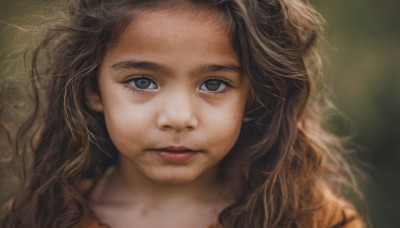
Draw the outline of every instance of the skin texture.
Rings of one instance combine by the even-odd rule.
[[[321,60],[317,46],[321,32],[322,19],[307,1],[266,0],[260,1],[237,0],[233,1],[197,1],[72,0],[65,4],[58,4],[53,16],[27,31],[35,37],[35,45],[27,49],[25,57],[27,92],[14,97],[1,109],[2,129],[1,133],[5,138],[5,153],[12,155],[5,163],[19,179],[21,188],[9,198],[9,206],[3,207],[0,227],[90,227],[88,223],[98,223],[94,216],[113,227],[204,227],[218,220],[223,227],[244,228],[341,227],[359,220],[357,214],[348,212],[352,207],[342,201],[343,193],[354,193],[362,199],[362,195],[354,181],[353,167],[345,161],[348,142],[330,132],[324,120],[325,115],[336,113],[323,82]],[[235,139],[243,115],[241,111],[246,97],[237,95],[246,90],[247,79],[250,87],[246,107],[246,121],[239,139]],[[31,112],[24,113],[23,118],[16,120],[14,108],[33,101]],[[237,71],[237,57],[229,45],[224,25],[228,27],[231,41],[238,52],[243,73]],[[228,90],[217,81],[212,81],[208,77],[220,76],[232,83]],[[167,149],[172,146],[181,150],[183,146],[194,154],[173,153]],[[235,75],[246,75],[244,82],[236,83]],[[235,140],[239,141],[234,150],[230,149]],[[223,187],[216,177],[217,170]],[[20,73],[9,75],[19,78]],[[113,140],[108,137],[107,127]],[[113,172],[107,171],[116,166]]]
[[[96,94],[92,91],[87,97],[90,108],[104,113],[108,131],[112,141],[120,153],[120,160],[114,172],[99,185],[92,198],[92,206],[96,214],[113,227],[117,227],[129,224],[145,227],[156,227],[158,223],[164,227],[203,227],[215,222],[218,214],[228,203],[229,199],[217,197],[221,189],[218,182],[216,170],[219,162],[228,154],[237,140],[243,120],[243,115],[248,93],[248,83],[242,74],[238,57],[230,43],[227,28],[212,12],[195,12],[189,9],[169,9],[144,13],[134,17],[115,45],[107,50],[99,70],[98,83],[100,94]],[[179,148],[190,151],[188,159],[168,161],[159,156],[161,152],[167,152],[170,147]],[[119,216],[119,220],[115,219],[119,212],[130,216]],[[139,225],[135,215],[142,220]],[[180,213],[174,213],[178,209]]]

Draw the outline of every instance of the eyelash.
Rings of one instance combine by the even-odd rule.
[[[201,88],[203,84],[209,81],[216,81],[220,82],[227,87],[225,88],[220,91],[212,91],[208,90],[207,92],[209,92],[215,94],[223,94],[227,92],[230,88],[233,88],[232,83],[231,81],[226,78],[222,77],[212,77],[203,81],[200,85]]]
[[[146,93],[151,91],[148,90],[153,90],[158,89],[158,86],[154,80],[150,77],[146,75],[135,75],[137,76],[130,77],[124,82],[126,87],[132,91],[142,93]],[[155,84],[156,88],[152,89],[143,89],[139,88],[135,85],[132,85],[131,83],[139,79],[145,79],[151,81],[149,82]]]
[[[151,90],[159,89],[158,88],[158,86],[156,82],[150,77],[146,75],[138,75],[129,78],[124,82],[126,87],[132,91],[143,93],[151,92]],[[223,84],[226,88],[224,88],[220,91],[203,90],[199,90],[204,91],[214,94],[223,94],[227,92],[230,88],[233,88],[232,83],[229,79],[223,77],[219,77],[213,76],[215,77],[208,78],[201,83],[199,87],[200,89],[204,84],[205,83],[211,81],[217,81]],[[151,81],[149,82],[155,84],[156,88],[152,89],[143,89],[139,88],[135,85],[131,85],[130,83],[133,82],[139,79],[145,79]]]

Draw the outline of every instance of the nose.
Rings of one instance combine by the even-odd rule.
[[[172,130],[177,132],[186,131],[190,131],[198,127],[198,120],[195,109],[195,102],[194,95],[188,92],[178,91],[179,92],[174,92],[164,96],[161,106],[160,105],[161,110],[158,116],[157,123],[158,128],[164,131],[168,130]]]

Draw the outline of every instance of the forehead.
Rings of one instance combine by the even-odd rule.
[[[132,16],[129,25],[128,23],[128,28],[145,30],[147,28],[151,28],[155,32],[167,32],[164,30],[167,30],[179,32],[179,28],[184,27],[193,27],[193,34],[204,32],[203,30],[199,31],[199,27],[205,28],[205,30],[223,31],[228,33],[228,25],[223,15],[215,10],[203,7],[199,8],[194,6],[188,7],[178,5],[166,8],[152,9],[139,11]]]
[[[193,25],[197,23],[205,24],[210,28],[215,28],[218,30],[223,30],[227,31],[230,24],[229,21],[228,16],[216,8],[212,8],[209,6],[185,2],[186,3],[178,3],[171,1],[161,1],[161,3],[145,5],[146,6],[133,6],[133,5],[125,7],[115,12],[115,16],[116,20],[110,29],[112,38],[107,46],[109,47],[114,45],[119,41],[122,34],[128,30],[127,28],[132,27],[132,23],[139,28],[152,26],[149,28],[160,28],[159,23],[162,22],[169,29],[177,28],[186,22],[191,22]],[[176,16],[180,16],[174,18],[171,16]],[[169,25],[168,25],[164,22],[169,22]]]
[[[174,11],[170,9],[170,10],[148,12],[139,14],[133,18],[127,28],[127,35],[132,36],[144,36],[151,32],[154,35],[160,35],[168,33],[174,33],[177,38],[181,35],[192,35],[192,38],[197,38],[194,36],[209,36],[216,33],[226,35],[228,34],[226,26],[214,16],[202,14],[202,15],[195,10],[192,15],[190,11],[184,11],[177,9]],[[186,34],[181,33],[186,32]]]
[[[185,56],[185,52],[190,52],[198,56],[209,56],[227,58],[228,61],[237,62],[237,58],[236,53],[232,47],[227,26],[222,16],[214,10],[206,9],[199,9],[191,7],[173,7],[171,8],[141,11],[132,16],[129,23],[115,44],[111,49],[115,53],[135,55],[139,55],[143,58],[161,58],[161,54],[171,53],[168,58],[172,56],[179,57]],[[197,56],[188,56],[195,60]]]

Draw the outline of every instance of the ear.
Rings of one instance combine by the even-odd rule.
[[[96,80],[86,80],[84,86],[84,91],[85,101],[88,106],[93,110],[98,112],[102,112],[103,110],[103,106],[102,101],[99,90],[95,81]]]

